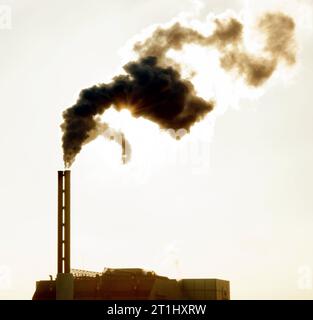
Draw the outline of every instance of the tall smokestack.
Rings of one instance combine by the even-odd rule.
[[[58,272],[56,280],[56,300],[72,300],[74,297],[74,279],[71,273],[70,260],[70,170],[64,171],[58,171],[58,260],[57,264]]]
[[[64,171],[58,171],[58,274],[63,273],[70,273],[70,170]]]

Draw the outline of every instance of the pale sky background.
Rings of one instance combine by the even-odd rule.
[[[313,80],[312,1],[290,1],[265,1],[270,6],[280,5],[303,16],[298,31],[299,54],[297,66],[281,79],[277,78],[257,99],[242,99],[217,119],[213,136],[209,138],[211,130],[203,124],[201,138],[191,135],[180,142],[176,142],[147,122],[121,115],[120,119],[128,121],[129,139],[133,146],[134,160],[127,166],[121,166],[119,146],[100,138],[85,147],[72,167],[72,267],[100,271],[105,267],[140,267],[173,277],[196,277],[230,279],[232,299],[313,299]],[[62,111],[75,103],[80,90],[94,84],[108,81],[121,65],[123,48],[128,41],[150,25],[167,22],[182,12],[194,12],[198,2],[187,0],[81,0],[1,0],[0,4],[11,7],[12,25],[10,29],[0,29],[0,98],[1,106],[0,129],[1,163],[0,196],[0,299],[31,299],[35,289],[35,281],[56,274],[57,170],[62,169],[61,131]],[[220,14],[229,8],[237,12],[247,7],[248,1],[206,0],[199,14],[200,21],[210,13]],[[250,8],[259,5],[261,1],[250,1]],[[225,89],[225,98],[231,94]]]

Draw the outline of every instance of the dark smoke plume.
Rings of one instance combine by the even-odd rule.
[[[109,126],[98,119],[103,112],[112,106],[118,111],[124,108],[128,109],[134,117],[143,117],[156,123],[162,128],[178,130],[182,128],[188,131],[194,123],[204,118],[213,108],[213,101],[207,101],[196,95],[195,89],[190,81],[181,78],[179,64],[166,56],[169,49],[182,50],[185,44],[194,44],[205,47],[214,47],[220,54],[220,66],[227,71],[234,70],[243,77],[248,85],[255,86],[260,86],[270,77],[282,60],[290,65],[295,63],[295,53],[294,34],[295,24],[292,18],[281,13],[266,13],[258,22],[258,28],[265,36],[264,54],[260,56],[255,56],[248,53],[243,44],[243,33],[244,29],[242,23],[234,18],[226,20],[215,19],[215,30],[212,35],[206,36],[193,29],[177,23],[168,28],[157,28],[149,38],[135,44],[134,50],[139,56],[139,60],[128,64],[123,67],[127,74],[115,77],[111,83],[98,85],[82,90],[76,104],[66,110],[63,114],[64,121],[61,127],[63,131],[64,166],[70,167],[82,146],[108,130]]]
[[[63,138],[64,160],[66,166],[70,166],[81,149],[82,145],[92,139],[97,131],[99,123],[95,117],[102,114],[105,110],[112,106],[117,110],[128,108],[134,117],[143,117],[159,124],[161,128],[171,128],[175,129],[184,128],[188,130],[197,121],[201,120],[213,107],[213,103],[205,100],[197,96],[191,82],[181,79],[180,75],[177,71],[170,67],[165,68],[157,66],[157,58],[150,56],[141,59],[137,62],[132,62],[123,67],[128,75],[122,75],[114,78],[112,83],[98,85],[82,91],[76,104],[65,111],[63,115],[64,119],[62,126],[64,133]]]

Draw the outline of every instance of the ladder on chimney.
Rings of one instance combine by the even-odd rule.
[[[58,265],[57,267],[58,273],[70,273],[70,210],[70,170],[64,171],[58,171]]]

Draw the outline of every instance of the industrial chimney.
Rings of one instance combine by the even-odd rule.
[[[65,171],[58,171],[58,274],[63,273],[70,273],[70,171],[69,170]]]
[[[58,237],[57,268],[56,291],[56,300],[69,300],[73,299],[73,275],[71,274],[70,259],[70,170],[64,171],[58,171]]]

